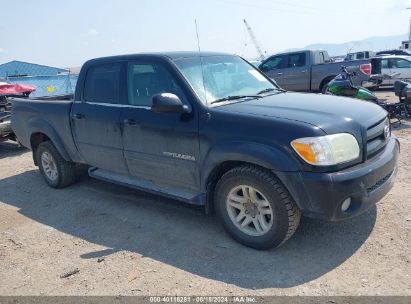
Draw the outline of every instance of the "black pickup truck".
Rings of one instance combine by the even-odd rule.
[[[13,103],[12,127],[22,145],[31,148],[34,160],[45,180],[51,187],[62,188],[75,182],[75,166],[88,165],[91,177],[205,206],[208,212],[215,211],[230,235],[243,244],[260,249],[279,246],[292,236],[298,227],[301,215],[330,220],[347,219],[359,214],[380,200],[391,189],[396,172],[400,144],[391,134],[387,113],[380,107],[371,103],[335,96],[286,92],[246,61],[237,56],[215,53],[176,52],[172,53],[127,55],[89,60],[82,68],[73,100],[38,100],[15,99]]]

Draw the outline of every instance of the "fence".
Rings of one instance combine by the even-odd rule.
[[[18,77],[11,77],[7,79],[12,83],[17,83],[29,85],[32,85],[36,87],[36,91],[29,96],[33,97],[48,96],[70,94],[74,93],[76,84],[77,83],[78,75],[69,75],[38,76]]]

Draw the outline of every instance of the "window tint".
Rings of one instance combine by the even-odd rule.
[[[287,56],[285,55],[281,56],[276,56],[269,59],[262,65],[262,69],[263,71],[267,71],[275,69],[278,69],[286,67],[286,60]]]
[[[355,59],[361,60],[359,59],[364,59],[365,58],[364,53],[357,53],[357,58]]]
[[[321,52],[322,56],[323,56],[324,62],[331,62],[331,60],[328,53],[326,52]]]
[[[180,87],[177,85],[172,76],[161,64],[134,63],[130,63],[128,67],[128,102],[130,105],[145,106],[152,106],[152,96],[161,93],[172,93],[178,96],[183,102],[184,98],[184,95]]]
[[[406,60],[402,59],[398,59],[394,60],[393,68],[410,68],[411,66],[410,62]]]
[[[305,56],[306,58],[305,53],[299,53],[295,54],[292,54],[288,55],[288,67],[291,68],[296,67],[300,67],[305,66],[306,61]]]
[[[389,68],[388,59],[382,59],[381,61],[381,65],[383,69],[387,69]]]
[[[89,102],[112,103],[119,103],[120,95],[120,78],[121,64],[107,64],[99,66],[92,67],[88,70],[85,81],[84,94],[84,100]]]
[[[354,60],[354,55],[353,54],[349,54],[346,56],[346,60],[349,61]]]

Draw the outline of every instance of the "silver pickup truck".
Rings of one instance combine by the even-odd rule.
[[[377,61],[370,59],[359,60],[339,62],[332,62],[327,52],[322,50],[305,50],[292,52],[275,54],[266,59],[259,65],[259,69],[272,79],[276,81],[279,86],[287,90],[292,91],[324,92],[326,85],[330,81],[341,72],[341,67],[345,66],[351,71],[355,71],[358,75],[355,85],[363,85],[367,86],[369,78],[371,74],[381,74],[380,67]]]

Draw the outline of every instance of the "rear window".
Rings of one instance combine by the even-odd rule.
[[[290,68],[297,67],[301,67],[305,66],[306,62],[306,57],[305,53],[298,53],[296,54],[292,54],[288,55],[288,67]]]
[[[387,59],[382,59],[381,61],[381,65],[383,69],[388,69],[389,67],[389,60]]]
[[[120,78],[121,64],[117,63],[107,64],[99,66],[92,67],[88,70],[85,81],[84,93],[83,97],[85,101],[91,102],[108,103],[112,103],[114,104],[119,103],[120,97]]]

